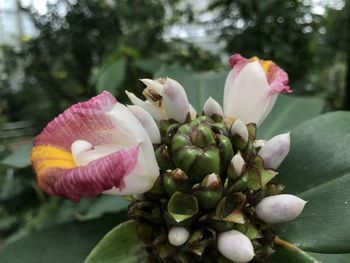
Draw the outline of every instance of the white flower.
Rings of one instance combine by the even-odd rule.
[[[245,142],[249,141],[248,140],[248,136],[249,136],[247,127],[246,126],[242,120],[238,119],[234,121],[234,122],[231,126],[230,131],[232,136],[236,135],[236,134],[240,136],[244,141]]]
[[[218,237],[217,246],[220,253],[227,258],[237,263],[243,263],[248,262],[252,260],[254,256],[254,249],[250,240],[245,235],[238,231],[234,230],[229,231],[220,233]]]
[[[276,169],[280,165],[287,155],[289,151],[290,147],[290,133],[288,132],[289,133],[280,134],[272,138],[268,141],[265,144],[259,151],[258,153],[263,159],[265,168]]]
[[[258,127],[267,116],[274,105],[278,95],[281,92],[291,92],[291,91],[288,85],[288,75],[281,69],[271,61],[264,61],[254,58],[249,60],[244,58],[241,55],[237,54],[230,57],[230,63],[233,68],[227,77],[225,85],[223,109],[226,117],[237,118],[243,120],[246,124],[251,123],[256,123]]]
[[[208,116],[218,115],[219,116],[224,116],[223,111],[219,103],[216,101],[211,97],[209,97],[205,103],[203,110],[204,114]]]
[[[146,79],[140,79],[146,86],[145,91],[144,89],[143,94],[147,99],[144,101],[135,96],[133,93],[126,91],[126,93],[132,103],[142,108],[146,111],[156,120],[162,120],[173,119],[180,123],[184,123],[189,113],[192,120],[196,117],[197,113],[191,104],[189,104],[187,96],[185,91],[183,87],[176,81],[170,78],[161,78],[156,80]]]
[[[245,164],[245,162],[240,153],[238,153],[232,158],[231,163],[233,165],[234,169],[236,175],[239,176],[241,175]]]
[[[281,194],[279,195],[271,196],[263,199],[259,202],[255,208],[258,217],[267,223],[273,224],[287,222],[293,220],[300,215],[306,203],[307,202],[296,196],[288,194]]]
[[[172,227],[169,232],[168,235],[168,237],[169,243],[173,245],[174,246],[180,246],[186,243],[190,235],[189,231],[185,228],[181,227]]]

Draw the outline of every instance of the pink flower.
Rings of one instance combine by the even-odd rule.
[[[151,140],[140,122],[127,107],[117,102],[115,98],[108,92],[104,92],[99,95],[85,102],[79,103],[72,106],[48,124],[46,128],[35,139],[31,157],[34,169],[36,173],[39,186],[49,194],[62,196],[78,202],[81,197],[95,196],[104,192],[123,195],[130,194],[140,194],[150,190],[159,174],[159,169],[155,157]]]
[[[271,61],[260,60],[255,57],[251,59],[247,59],[238,54],[236,54],[230,57],[230,64],[233,68],[227,77],[225,85],[223,109],[226,117],[231,117],[235,119],[240,119],[247,123],[255,123],[259,126],[267,116],[272,109],[276,101],[278,94],[282,92],[288,93],[292,92],[288,84],[288,74]]]

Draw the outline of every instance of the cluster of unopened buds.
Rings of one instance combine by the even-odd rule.
[[[290,133],[280,134],[267,141],[256,139],[257,128],[269,114],[280,92],[290,93],[287,74],[271,61],[264,61],[257,58],[246,59],[237,54],[230,58],[231,70],[225,83],[223,108],[212,98],[207,99],[201,114],[196,112],[189,102],[184,88],[175,80],[168,78],[154,80],[146,79],[141,80],[146,86],[143,94],[147,100],[141,100],[132,93],[126,92],[133,105],[127,107],[120,103],[109,93],[105,92],[87,101],[72,106],[52,121],[47,126],[35,140],[31,158],[37,175],[39,186],[48,193],[79,201],[81,197],[90,197],[104,193],[130,196],[129,216],[136,222],[136,230],[148,254],[148,262],[261,262],[274,252],[275,224],[293,220],[301,213],[306,202],[295,196],[281,193],[283,186],[275,183],[276,170],[287,155],[290,147]]]

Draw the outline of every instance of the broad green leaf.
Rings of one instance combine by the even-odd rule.
[[[291,128],[305,121],[313,118],[319,115],[324,107],[324,103],[322,99],[314,97],[305,97],[290,95],[279,95],[276,103],[273,109],[269,115],[265,120],[258,130],[258,139],[268,139],[272,137],[277,134],[284,132],[288,132]]]
[[[142,249],[142,243],[138,240],[135,229],[135,224],[132,220],[127,222],[123,223],[111,230],[97,245],[91,252],[87,258],[85,263],[130,263],[140,262],[140,259],[144,257],[144,252]]]
[[[73,262],[83,262],[87,255],[100,239],[113,227],[126,219],[125,213],[122,214],[105,217],[99,219],[80,222],[72,222],[60,225],[34,233],[15,242],[10,243],[0,249],[0,262],[5,263],[29,263],[48,262],[52,263]]]
[[[304,123],[291,131],[291,151],[279,170],[278,180],[287,186],[285,192],[295,194],[308,201],[303,213],[294,221],[280,226],[279,233],[282,238],[296,245],[306,251],[322,253],[350,253],[350,150],[350,112],[336,112],[323,115]]]
[[[3,165],[9,166],[15,168],[24,168],[30,165],[31,164],[30,159],[30,155],[32,147],[32,144],[28,144],[20,146],[16,149],[9,155],[3,159],[0,163]]]
[[[267,260],[267,263],[316,263],[320,263],[318,260],[308,253],[297,248],[293,248],[289,249],[278,247],[275,254],[271,256],[272,257]]]
[[[307,253],[309,254],[315,258],[317,258],[320,262],[325,263],[329,263],[327,262],[334,263],[349,263],[350,261],[350,254],[325,254],[311,253]]]
[[[278,248],[276,253],[270,257],[267,261],[267,263],[349,263],[350,261],[350,254],[324,254],[304,252],[298,253],[299,252],[286,251],[286,250],[282,248]]]
[[[102,92],[104,90],[110,91],[111,93],[116,94],[118,93],[118,89],[123,80],[124,80],[126,72],[126,63],[124,59],[119,59],[101,69],[101,72],[97,78],[97,81],[96,88],[98,92]]]

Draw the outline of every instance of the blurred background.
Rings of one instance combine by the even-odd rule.
[[[128,102],[124,92],[126,88],[140,96],[144,86],[137,79],[164,76],[176,78],[184,85],[199,112],[206,98],[204,90],[209,90],[216,99],[222,100],[221,94],[228,69],[228,55],[238,52],[246,57],[257,56],[275,61],[288,72],[295,97],[293,103],[282,97],[275,108],[284,114],[280,119],[286,129],[321,112],[350,109],[350,1],[338,0],[164,0],[0,0],[0,208],[0,246],[18,241],[34,232],[50,229],[54,226],[70,222],[96,220],[110,213],[115,213],[126,208],[127,203],[121,199],[107,196],[91,199],[84,199],[78,204],[45,195],[36,185],[35,177],[30,166],[29,155],[33,138],[50,120],[72,104],[89,98],[104,90],[109,90],[123,102]],[[88,244],[96,242],[110,225],[116,224],[114,219],[102,224],[106,229],[91,234]],[[276,122],[268,119],[261,133],[266,137],[273,135]],[[56,229],[51,235],[59,235]]]

